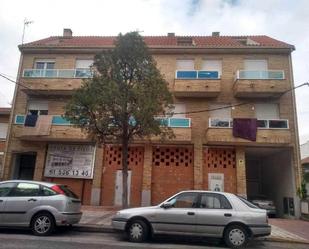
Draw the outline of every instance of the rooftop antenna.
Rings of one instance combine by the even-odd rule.
[[[24,22],[23,28],[22,39],[22,46],[24,42],[25,29],[26,27],[27,26],[33,23],[33,21],[27,20],[25,17]]]

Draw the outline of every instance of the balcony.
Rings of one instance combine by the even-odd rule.
[[[254,142],[244,139],[236,137],[233,137],[232,126],[233,128],[233,120],[228,118],[224,119],[223,118],[217,119],[213,118],[209,120],[209,127],[206,132],[206,139],[208,144],[221,144],[232,145],[242,145],[255,146],[278,145],[282,146],[287,145],[291,143],[291,133],[289,127],[288,120],[283,119],[275,120],[258,120],[257,140]]]
[[[221,80],[219,77],[219,71],[176,71],[173,92],[176,97],[217,97],[221,90]]]
[[[26,127],[24,126],[26,115],[16,115],[14,125],[15,123],[15,137],[16,137],[22,140],[35,141],[90,141],[89,137],[78,128],[72,126],[69,121],[65,119],[60,115],[56,115],[52,116],[51,127],[50,131],[47,135],[44,130],[44,134],[40,129],[35,129],[35,127]],[[191,119],[187,118],[165,118],[158,118],[162,125],[170,127],[173,129],[175,136],[172,140],[174,142],[178,142],[191,141]],[[152,136],[151,139],[153,141],[158,141],[160,138]]]
[[[23,77],[22,81],[24,88],[22,88],[22,91],[29,95],[35,96],[36,95],[71,95],[76,89],[80,88],[82,83],[82,79],[88,78],[92,76],[90,69],[66,69],[62,70],[56,69],[51,70],[29,69],[25,69],[23,72]]]
[[[266,97],[275,97],[279,96],[285,92],[289,89],[289,84],[285,77],[284,70],[253,71],[239,70],[236,73],[235,81],[233,89],[235,97]]]
[[[92,77],[92,73],[90,69],[24,69],[23,73],[23,77],[26,78],[90,78]]]

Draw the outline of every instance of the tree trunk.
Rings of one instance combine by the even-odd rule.
[[[128,206],[128,159],[128,141],[127,137],[124,136],[122,142],[122,178],[123,182],[122,187],[123,187],[122,196],[122,206],[123,208],[127,208]]]

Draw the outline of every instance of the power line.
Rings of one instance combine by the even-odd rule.
[[[196,110],[198,111],[181,112],[173,113],[173,115],[176,114],[185,114],[200,113],[207,112],[224,109],[231,108],[244,105],[251,104],[253,103],[251,102],[240,102],[242,103],[228,105],[220,107],[208,109]],[[306,85],[309,87],[309,82],[306,82],[302,84],[291,88],[285,91],[284,92],[273,96],[278,98],[282,96],[288,92],[292,91],[298,88],[302,87]],[[0,73],[0,76],[8,80],[13,83],[21,86],[30,90],[32,90],[31,88],[13,80],[5,76],[4,74]]]

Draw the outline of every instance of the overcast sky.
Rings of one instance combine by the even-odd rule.
[[[66,0],[42,1],[30,0],[25,1],[17,0],[0,0],[0,72],[14,79],[16,78],[18,64],[20,55],[17,45],[21,43],[24,18],[35,22],[26,28],[25,43],[54,35],[62,35],[63,28],[71,28],[74,35],[116,35],[120,32],[139,30],[142,35],[164,35],[168,32],[174,32],[178,35],[210,35],[212,31],[219,31],[223,35],[268,35],[296,46],[296,50],[293,54],[293,61],[295,86],[309,81],[309,0],[303,0],[168,0],[122,0],[99,1],[91,0],[84,1],[76,0]],[[301,143],[306,142],[309,138],[309,87],[304,87],[296,90],[299,126]],[[0,106],[7,106],[11,102],[15,85],[0,77]]]

